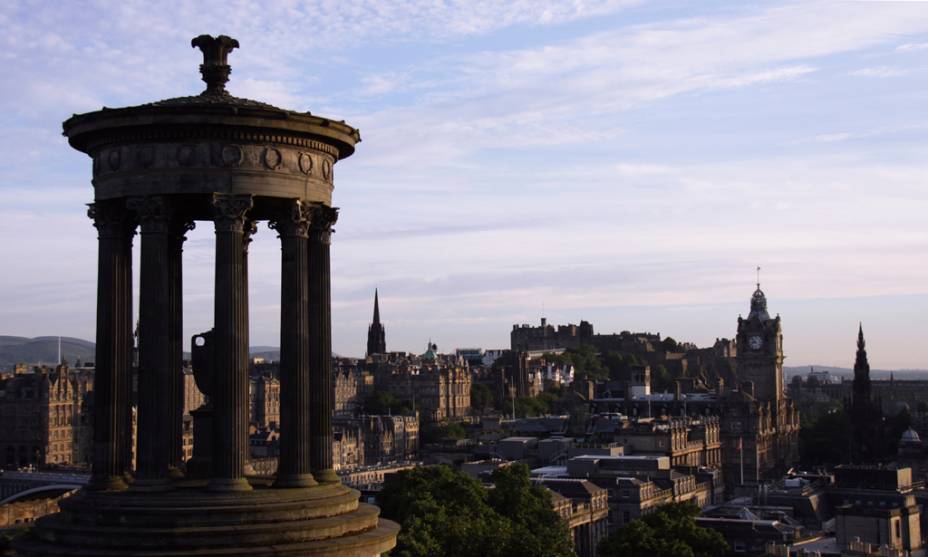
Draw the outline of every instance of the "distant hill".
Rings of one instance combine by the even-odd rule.
[[[10,336],[0,336],[0,366],[9,367],[17,363],[57,365],[58,351],[58,336],[45,336],[33,338]],[[94,360],[94,343],[73,337],[61,337],[61,354],[64,359],[72,364],[78,359],[85,362]]]
[[[0,369],[7,369],[18,363],[55,365],[58,357],[58,336],[45,336],[32,338],[0,335]],[[63,359],[74,365],[78,358],[83,362],[93,362],[95,357],[95,343],[86,340],[70,337],[61,337],[61,349]],[[279,348],[271,346],[255,346],[250,349],[251,355],[265,358],[270,361],[279,360]],[[190,358],[189,352],[185,352],[183,357]]]
[[[892,373],[893,379],[906,380],[928,380],[928,370],[922,369],[905,369],[893,370],[871,369],[870,375],[872,379],[889,379]],[[818,371],[826,371],[836,376],[848,378],[849,379],[853,377],[853,369],[840,367],[816,365],[784,367],[784,374],[787,381],[792,377],[796,375],[807,375],[811,367]]]

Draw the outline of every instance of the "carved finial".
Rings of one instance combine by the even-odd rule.
[[[228,80],[231,69],[227,62],[228,53],[239,46],[238,41],[225,35],[214,37],[205,34],[192,39],[191,43],[192,47],[199,48],[203,53],[204,60],[200,67],[203,81],[208,85],[203,94],[228,94],[225,89],[225,84]]]

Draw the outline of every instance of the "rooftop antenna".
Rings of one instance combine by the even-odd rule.
[[[62,356],[61,341],[61,337],[59,334],[58,339],[58,351],[57,364],[55,364],[61,366],[62,362]]]
[[[760,289],[760,277],[761,267],[759,266],[756,267],[757,279],[757,288]]]

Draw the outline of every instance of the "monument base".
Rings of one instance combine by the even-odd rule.
[[[44,556],[76,556],[174,557],[195,555],[231,557],[316,556],[375,557],[395,546],[399,525],[379,517],[379,508],[359,502],[359,492],[339,484],[326,484],[305,488],[275,488],[257,479],[251,492],[212,492],[201,482],[179,482],[171,492],[103,491],[83,491],[61,502],[61,512],[38,520],[31,533],[16,542],[15,554],[23,557]]]

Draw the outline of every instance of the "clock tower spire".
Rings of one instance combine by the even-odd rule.
[[[747,318],[738,317],[737,350],[737,368],[740,381],[752,383],[755,398],[759,401],[770,401],[777,405],[783,397],[783,368],[782,333],[779,315],[772,319],[768,313],[766,296],[760,287],[759,275],[760,267],[757,267],[758,275],[757,287],[752,295],[750,303],[750,311]]]

